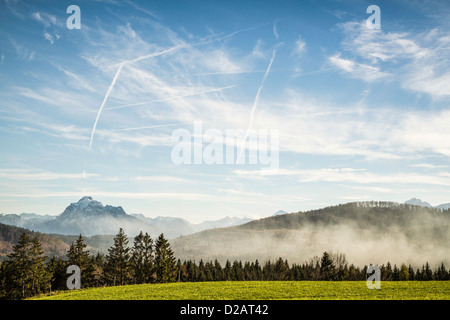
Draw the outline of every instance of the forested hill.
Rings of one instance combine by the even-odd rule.
[[[32,231],[27,229],[4,224],[0,223],[0,261],[4,260],[8,254],[12,253],[13,245],[17,244],[19,238],[22,233],[25,232],[32,238],[37,237],[41,242],[44,253],[47,257],[58,256],[62,256],[66,255],[71,243],[75,242],[79,235],[65,235],[49,234]],[[97,236],[85,237],[85,242],[87,245],[89,250],[94,254],[98,252],[106,252],[112,241],[114,235],[101,235]]]
[[[293,262],[302,262],[309,257],[320,254],[327,250],[346,254],[350,261],[363,265],[373,262],[381,264],[387,261],[396,262],[420,263],[425,259],[433,263],[450,262],[450,211],[399,203],[371,201],[372,202],[357,202],[328,207],[321,209],[275,216],[249,222],[239,226],[205,231],[192,235],[174,239],[173,246],[176,256],[185,259],[207,260],[217,258],[221,261],[228,259],[255,260],[277,259],[284,256]]]
[[[450,223],[450,210],[443,210],[435,208],[427,208],[415,205],[405,204],[401,204],[393,202],[369,201],[367,202],[355,202],[322,208],[308,211],[274,216],[249,222],[235,228],[248,229],[298,229],[306,225],[324,226],[345,224],[352,223],[357,227],[363,229],[376,229],[383,231],[397,227],[403,228],[412,227],[419,227],[421,222],[434,227],[439,227],[441,221],[447,228]]]
[[[20,236],[24,231],[32,238],[37,237],[41,241],[42,245],[44,251],[47,256],[51,256],[55,255],[57,256],[64,255],[69,248],[69,244],[66,243],[60,239],[47,234],[31,231],[23,228],[7,225],[0,223],[0,261],[4,259],[7,255],[11,253],[14,245],[18,242]]]

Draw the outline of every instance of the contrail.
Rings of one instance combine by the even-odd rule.
[[[268,75],[273,62],[276,54],[276,50],[274,50],[270,62],[262,80],[257,92],[252,108],[250,116],[250,120],[247,131],[246,131],[244,139],[242,143],[239,155],[236,161],[236,164],[238,164],[241,156],[245,147],[245,142],[248,137],[249,131],[253,125],[254,115],[256,108],[259,102],[259,99],[260,93],[264,85],[266,79]]]
[[[176,96],[158,99],[150,101],[142,102],[131,104],[109,107],[103,109],[108,110],[123,108],[131,107],[154,103],[159,102],[172,100],[180,98],[188,97],[202,94],[220,91],[236,87],[234,84],[233,86],[229,86],[207,90],[206,90],[199,92],[191,93],[183,95]]]
[[[183,48],[193,47],[211,43],[214,42],[224,40],[233,36],[239,33],[249,31],[260,27],[261,25],[253,27],[236,31],[229,34],[220,38],[216,38],[211,40],[203,41],[194,44],[184,43],[179,44],[170,48],[166,49],[146,55],[141,56],[134,59],[126,60],[123,61],[118,64],[119,66],[115,76],[106,94],[99,110],[92,130],[90,142],[89,146],[89,150],[91,149],[93,138],[98,120],[101,113],[109,95],[111,91],[114,86],[117,79],[124,64],[129,63],[137,62],[145,59],[155,57],[176,51]]]
[[[108,89],[106,94],[101,105],[96,118],[91,134],[90,142],[89,146],[89,150],[90,150],[92,145],[93,139],[95,132],[96,127],[101,113],[106,102],[109,96],[110,92],[111,92],[120,73],[123,66],[123,63],[121,63],[117,71],[109,88]]]
[[[146,59],[155,57],[169,53],[170,53],[183,48],[191,47],[193,45],[183,43],[173,47],[156,52],[138,57],[133,59],[125,60],[119,63],[120,66],[120,64],[131,63],[140,61]],[[111,67],[118,65],[118,64],[113,64],[115,65],[111,65]]]
[[[167,127],[180,126],[185,124],[179,123],[175,124],[170,124],[160,125],[148,126],[133,128],[128,128],[112,130],[113,132],[122,131],[131,131],[145,129],[159,128],[163,127]]]

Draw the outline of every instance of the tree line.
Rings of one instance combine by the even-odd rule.
[[[0,299],[21,299],[58,290],[67,290],[67,267],[74,264],[80,268],[81,288],[133,284],[151,283],[213,281],[244,281],[261,280],[274,281],[287,280],[296,281],[307,280],[362,281],[367,279],[367,265],[362,268],[348,263],[345,254],[324,252],[321,257],[315,257],[302,264],[289,264],[287,260],[280,259],[266,261],[262,264],[257,260],[253,262],[231,261],[227,260],[223,267],[218,260],[204,262],[202,259],[197,264],[194,260],[181,261],[176,259],[168,241],[162,234],[154,241],[148,233],[136,235],[132,247],[122,228],[120,229],[106,255],[91,255],[81,235],[70,246],[65,257],[45,257],[40,240],[35,236],[32,240],[26,232],[22,233],[12,252],[0,266]],[[450,270],[446,269],[443,263],[433,271],[428,262],[416,270],[410,265],[393,266],[389,263],[380,266],[382,281],[421,280],[450,280]]]
[[[104,286],[112,286],[130,284],[175,282],[177,273],[177,264],[169,242],[162,234],[154,241],[148,233],[141,233],[134,238],[133,246],[129,248],[129,239],[121,228],[114,238],[114,245],[109,248],[106,256],[99,254],[91,255],[81,235],[75,242],[71,244],[66,257],[53,257],[49,259],[44,254],[41,243],[37,237],[31,239],[26,232],[22,233],[17,243],[13,248],[13,252],[8,255],[8,259],[0,265],[0,298],[7,299],[22,299],[43,293],[49,293],[56,290],[66,290],[68,276],[67,267],[74,264],[80,268],[80,280],[81,288]]]
[[[210,281],[296,281],[308,280],[317,281],[323,280],[327,281],[365,281],[371,275],[367,273],[368,266],[360,267],[348,263],[344,254],[336,254],[326,252],[320,257],[315,257],[304,263],[290,265],[287,260],[281,258],[266,261],[261,265],[257,259],[253,262],[244,262],[235,260],[232,264],[228,259],[223,268],[217,260],[205,262],[201,259],[198,264],[191,260],[186,261],[182,264],[178,261],[180,272],[179,281],[191,282]],[[381,275],[381,281],[405,281],[450,280],[450,270],[446,269],[443,263],[433,271],[428,262],[416,270],[410,265],[403,264],[399,267],[388,262],[387,264],[379,266]]]

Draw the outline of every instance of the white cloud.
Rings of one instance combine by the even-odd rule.
[[[54,42],[54,40],[52,35],[47,32],[44,32],[44,38],[50,42],[52,45]]]
[[[376,67],[366,64],[358,63],[354,61],[342,58],[340,53],[335,55],[328,58],[329,63],[345,73],[347,73],[350,77],[363,80],[367,82],[375,81],[389,76],[389,74],[385,72],[380,71],[380,68]]]
[[[365,23],[347,22],[340,25],[344,32],[345,38],[342,43],[342,47],[349,55],[353,55],[354,60],[362,59],[370,64],[353,62],[357,65],[361,66],[368,71],[369,79],[388,73],[394,75],[404,89],[425,93],[436,99],[446,98],[450,96],[450,63],[447,58],[450,47],[450,41],[447,32],[438,28],[431,29],[419,34],[414,34],[406,32],[385,32],[381,30],[369,30],[365,27]],[[348,64],[346,68],[352,68]],[[388,70],[382,72],[382,68]],[[370,72],[370,68],[374,68],[372,72]],[[344,62],[340,61],[342,67]]]
[[[45,13],[40,12],[36,12],[32,14],[33,19],[43,24],[45,27],[49,27],[57,24],[57,20],[55,16]]]
[[[293,52],[296,56],[300,56],[306,49],[306,45],[305,41],[301,38],[299,38],[295,43],[295,44]]]
[[[52,172],[41,170],[35,171],[16,169],[4,169],[0,171],[0,177],[4,179],[13,180],[38,181],[67,179],[74,180],[87,178],[93,177],[97,177],[97,174],[75,173],[60,173]]]
[[[324,168],[320,169],[279,169],[270,176],[279,176],[292,177],[302,183],[317,182],[333,182],[337,183],[348,182],[359,184],[425,184],[441,186],[450,186],[450,175],[439,174],[435,176],[412,173],[399,172],[390,174],[383,174],[371,172],[365,169],[343,168]],[[260,170],[234,170],[235,174],[242,177],[250,177],[260,175]],[[377,190],[381,191],[382,189]]]

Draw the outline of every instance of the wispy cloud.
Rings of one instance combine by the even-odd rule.
[[[380,71],[380,68],[376,67],[366,64],[358,63],[354,61],[347,59],[341,58],[341,54],[339,53],[335,55],[328,58],[330,64],[347,74],[353,78],[360,79],[369,82],[375,81],[389,76],[389,74],[385,72]]]
[[[345,168],[324,168],[320,169],[279,169],[270,176],[281,176],[292,177],[302,183],[317,182],[334,182],[336,183],[349,182],[361,184],[425,184],[441,186],[450,186],[450,177],[441,174],[433,176],[414,173],[399,172],[391,174],[382,174],[371,172],[365,169]],[[257,170],[235,170],[234,172],[236,175],[244,177],[249,176],[256,176],[262,174]],[[265,178],[269,179],[270,175]]]
[[[50,42],[52,44],[54,43],[54,39],[52,35],[47,32],[44,32],[44,38]]]
[[[15,49],[16,52],[19,58],[23,60],[32,61],[34,57],[36,52],[22,45],[17,42],[12,37],[8,37],[9,40]]]
[[[347,22],[340,25],[346,37],[342,42],[342,47],[349,55],[353,55],[357,59],[363,59],[366,63],[347,60],[343,61],[339,56],[332,58],[333,62],[346,72],[355,72],[358,78],[367,79],[361,76],[365,70],[369,80],[378,79],[394,72],[388,71],[392,68],[398,68],[395,73],[395,78],[403,88],[417,92],[425,93],[436,99],[444,98],[450,96],[450,63],[444,58],[448,52],[450,44],[448,33],[438,28],[430,29],[418,34],[406,32],[385,32],[381,30],[367,30],[362,22]]]
[[[2,169],[0,172],[0,177],[4,179],[12,180],[35,181],[57,180],[64,179],[75,180],[79,180],[83,179],[87,177],[97,177],[97,174],[75,173],[60,173],[45,171],[44,170],[34,171],[18,169]]]
[[[57,21],[56,16],[41,12],[35,12],[32,14],[32,18],[41,23],[46,27],[49,27],[53,25],[56,25]]]

